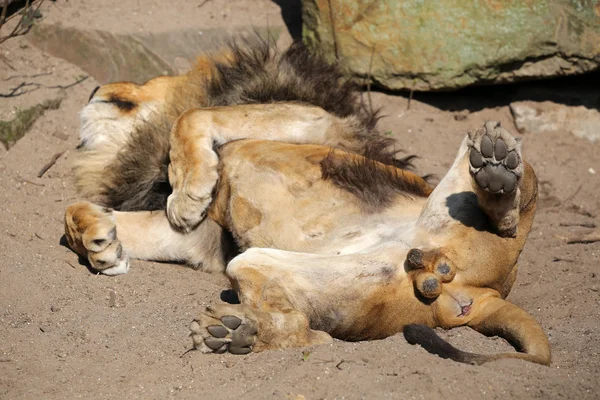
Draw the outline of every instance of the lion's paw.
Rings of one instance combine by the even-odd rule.
[[[203,311],[199,317],[192,322],[190,327],[192,340],[195,348],[205,353],[222,353],[227,352],[241,355],[250,353],[256,340],[256,336],[258,331],[256,322],[248,318],[244,313],[240,313],[239,306],[225,305],[219,306],[209,306]]]
[[[69,246],[79,254],[87,259],[94,270],[106,275],[115,275],[127,273],[129,269],[129,261],[121,243],[117,238],[116,225],[112,210],[86,202],[79,202],[70,206],[65,213],[65,233]]]
[[[469,135],[469,156],[470,172],[479,188],[495,194],[511,193],[515,191],[523,174],[523,165],[521,153],[521,142],[500,126],[500,123],[488,121],[483,128]]]
[[[407,253],[406,264],[409,271],[413,271],[412,274],[415,288],[423,297],[431,299],[436,298],[442,293],[442,284],[450,282],[454,279],[457,271],[453,264],[448,258],[444,256],[440,250],[424,250],[413,248]]]
[[[198,197],[185,193],[178,193],[174,192],[167,198],[167,216],[170,223],[174,228],[182,232],[189,232],[199,225],[206,215],[208,207],[213,199],[210,195],[206,196]]]

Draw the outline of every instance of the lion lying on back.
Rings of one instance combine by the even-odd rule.
[[[66,235],[70,246],[100,272],[111,275],[128,272],[130,258],[182,262],[205,271],[226,272],[242,304],[208,306],[191,325],[194,347],[205,352],[245,354],[252,351],[328,343],[333,337],[348,340],[379,339],[403,331],[410,343],[420,343],[430,351],[459,361],[477,363],[503,358],[519,358],[543,364],[550,364],[549,342],[538,323],[527,312],[505,300],[516,277],[518,258],[532,224],[537,198],[537,180],[531,167],[522,159],[520,142],[493,121],[467,135],[450,170],[435,189],[410,170],[409,159],[397,160],[389,150],[390,141],[377,134],[376,117],[362,109],[350,84],[344,82],[335,68],[310,55],[298,43],[280,54],[259,41],[230,46],[219,55],[201,57],[195,69],[180,77],[158,77],[140,86],[128,82],[105,85],[94,91],[82,113],[80,157],[76,170],[76,182],[81,195],[91,201],[72,204],[65,214]],[[465,324],[487,335],[500,335],[513,343],[521,352],[487,355],[461,352],[440,339],[430,327],[452,328]]]

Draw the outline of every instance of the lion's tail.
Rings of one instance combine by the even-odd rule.
[[[550,361],[550,353],[542,351],[540,355],[532,352],[521,353],[517,352],[490,354],[479,354],[467,352],[458,349],[438,336],[434,330],[426,325],[416,324],[404,326],[403,331],[405,339],[411,344],[417,344],[421,346],[430,353],[435,354],[442,358],[451,360],[463,363],[479,365],[491,361],[508,358],[521,359],[544,365],[549,365]]]

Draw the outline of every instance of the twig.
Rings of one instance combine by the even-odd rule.
[[[9,0],[5,0],[0,18],[0,31],[6,19],[6,15],[8,7]]]
[[[9,93],[0,93],[0,98],[8,98],[17,97],[29,93],[33,92],[41,88],[50,89],[58,89],[65,90],[70,88],[88,79],[90,76],[84,76],[79,78],[74,82],[70,84],[66,85],[50,85],[50,86],[39,83],[33,82],[22,82],[11,90]],[[33,87],[33,89],[24,91],[17,93],[20,89],[27,87]]]
[[[594,231],[586,234],[576,235],[567,238],[566,243],[569,244],[583,243],[585,244],[589,243],[600,242],[600,231]]]
[[[413,98],[414,90],[414,83],[413,86],[410,91],[409,96],[408,102],[407,105],[407,111],[410,110],[411,103]]]
[[[197,6],[197,8],[201,8],[202,7],[206,4],[212,0],[204,0],[202,3]]]
[[[2,54],[0,54],[0,61],[1,59],[3,63],[8,66],[11,70],[16,71],[16,70],[8,61],[6,57]]]
[[[47,76],[52,74],[52,72],[43,72],[45,73],[41,73],[32,75],[14,75],[7,78],[3,79],[3,81],[8,81],[17,78],[34,78],[42,76]]]
[[[559,226],[564,227],[571,227],[575,226],[589,228],[596,228],[596,224],[592,222],[586,222],[582,223],[560,223]]]
[[[46,186],[43,184],[38,183],[34,182],[31,181],[21,177],[19,177],[22,182],[37,186],[42,187]]]
[[[3,38],[0,38],[0,43],[2,43],[12,37],[18,35],[18,31],[23,21],[26,17],[28,15],[28,11],[30,4],[29,5],[29,0],[27,0],[26,3],[25,7],[24,7],[22,16],[11,33],[7,36]]]
[[[372,116],[373,114],[373,108],[371,96],[371,87],[372,69],[373,59],[374,57],[375,45],[373,45],[372,48],[369,66],[367,78],[367,93],[369,104],[370,112]]]
[[[553,257],[553,262],[563,262],[572,263],[576,262],[576,260],[564,258],[557,257]]]
[[[564,203],[566,203],[570,201],[575,198],[575,197],[579,192],[582,188],[582,185],[580,185],[575,191],[574,193],[573,193],[562,201]]]
[[[11,33],[4,37],[0,37],[0,44],[9,39],[13,37],[22,35],[28,33],[33,25],[31,21],[20,31],[23,23],[26,19],[31,18],[37,13],[42,4],[43,4],[44,0],[38,0],[37,6],[33,12],[28,12],[30,11],[30,7],[37,0],[33,0],[30,5],[30,0],[27,0],[24,8],[23,9],[21,19],[20,19]],[[5,8],[7,4],[7,0],[5,0]],[[12,17],[18,13],[14,13]],[[4,8],[3,11],[4,14]]]
[[[184,358],[182,357],[189,353],[196,350],[196,349],[197,348],[193,347],[187,350],[182,354],[181,354],[179,358]]]
[[[65,151],[61,151],[61,152],[56,153],[49,162],[42,167],[37,176],[39,178],[40,178],[56,163],[59,158],[64,152]]]

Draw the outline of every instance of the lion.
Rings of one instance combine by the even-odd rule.
[[[109,276],[128,272],[130,258],[183,263],[204,271],[225,273],[238,296],[240,304],[220,304],[204,308],[190,326],[194,348],[203,352],[240,354],[329,343],[335,338],[352,341],[381,339],[403,331],[407,340],[445,358],[476,364],[504,358],[516,358],[547,365],[552,361],[548,340],[540,325],[524,310],[506,300],[517,275],[517,261],[532,226],[538,195],[536,174],[523,158],[521,142],[495,121],[466,134],[451,168],[435,188],[411,169],[410,156],[398,159],[389,139],[377,133],[377,115],[363,108],[353,84],[343,80],[342,74],[297,43],[281,53],[264,41],[234,42],[219,53],[201,56],[187,75],[158,77],[140,85],[125,81],[97,87],[82,112],[80,155],[74,173],[79,194],[87,200],[69,206],[65,214],[65,233],[70,248],[89,261],[92,269]],[[466,325],[486,335],[499,335],[513,344],[519,352],[483,355],[464,352],[443,341],[432,328],[450,328]]]

